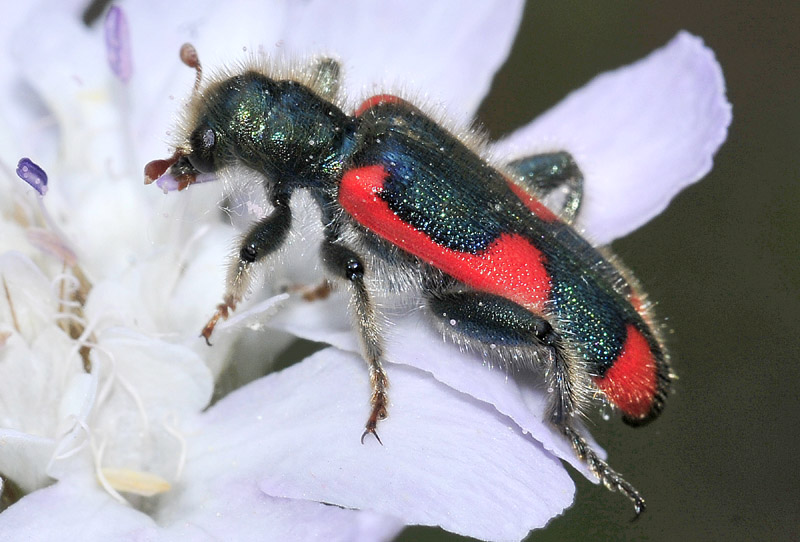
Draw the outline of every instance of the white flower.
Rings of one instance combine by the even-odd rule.
[[[284,335],[258,334],[258,348],[233,347],[242,336],[241,326],[228,326],[210,349],[196,336],[223,293],[222,265],[236,232],[218,217],[219,187],[209,184],[167,197],[141,184],[141,168],[148,160],[165,155],[168,130],[195,75],[176,60],[181,42],[194,42],[207,68],[240,60],[243,47],[277,56],[334,54],[344,62],[346,91],[354,102],[394,84],[458,119],[473,114],[508,51],[522,5],[498,0],[464,8],[462,3],[306,3],[140,2],[111,13],[108,38],[101,22],[85,28],[76,7],[50,1],[29,11],[22,3],[9,8],[0,37],[10,44],[0,65],[0,157],[7,173],[0,178],[0,364],[5,390],[0,401],[0,472],[8,481],[4,496],[25,495],[0,515],[0,539],[284,539],[367,540],[392,538],[405,524],[435,525],[476,538],[518,540],[571,504],[574,488],[559,458],[585,471],[566,443],[541,420],[545,398],[530,382],[518,382],[445,344],[412,315],[398,316],[388,339],[392,416],[381,424],[382,445],[358,441],[368,407],[368,375],[345,314],[346,300],[339,295],[318,303],[290,303],[268,325],[332,345],[298,364],[237,389],[206,410],[215,385],[229,376],[231,357],[237,366],[259,366],[285,344]],[[582,226],[594,241],[606,243],[658,214],[672,195],[707,172],[731,118],[721,73],[712,54],[697,38],[684,34],[640,63],[600,77],[494,148],[494,155],[512,158],[558,145],[573,152],[587,177]],[[22,155],[31,157],[49,173],[48,193],[43,198],[13,175],[13,166]]]

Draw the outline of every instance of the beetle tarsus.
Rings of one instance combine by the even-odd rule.
[[[367,434],[372,434],[382,446],[382,442],[376,431],[377,423],[387,417],[387,395],[385,391],[386,383],[386,377],[381,369],[378,378],[373,378],[372,383],[374,390],[371,400],[372,410],[361,438],[362,445]],[[373,371],[373,376],[377,373]]]
[[[376,423],[369,424],[369,421],[361,437],[361,444],[363,445],[366,437],[368,434],[372,434],[380,445],[383,445],[381,440],[376,430]]]
[[[211,347],[210,337],[220,319],[227,319],[230,311],[235,310],[235,304],[229,302],[218,304],[217,310],[204,327],[200,335],[205,339],[207,345]]]
[[[606,488],[612,491],[617,491],[625,495],[634,504],[635,515],[632,521],[637,520],[646,509],[645,501],[636,488],[628,482],[617,472],[610,467],[605,461],[600,458],[582,436],[569,426],[563,426],[562,431],[568,438],[579,458],[586,462],[590,469]]]

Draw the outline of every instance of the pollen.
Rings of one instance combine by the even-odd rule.
[[[157,475],[150,473],[128,469],[102,468],[101,471],[102,475],[113,489],[117,491],[127,493],[148,497],[167,492],[171,489],[170,483],[166,480]]]

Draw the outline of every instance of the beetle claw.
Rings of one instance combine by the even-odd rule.
[[[381,440],[378,434],[377,435],[375,424],[368,423],[362,435],[360,441],[363,446],[365,438],[368,434],[372,434],[378,442],[379,444],[383,445]]]
[[[204,327],[200,335],[205,339],[207,345],[211,347],[210,337],[220,319],[228,319],[229,311],[235,309],[235,305],[228,303],[223,303],[218,305],[217,310]]]

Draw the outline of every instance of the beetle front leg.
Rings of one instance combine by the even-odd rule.
[[[338,277],[347,280],[350,284],[355,313],[355,322],[359,335],[364,356],[368,364],[372,390],[371,403],[372,409],[361,438],[362,444],[367,434],[373,434],[380,444],[381,441],[376,431],[378,421],[387,418],[388,394],[387,396],[388,379],[381,363],[383,355],[383,343],[376,308],[366,287],[364,276],[365,269],[361,258],[353,251],[329,238],[322,244],[322,260],[329,272]]]
[[[210,337],[216,325],[220,319],[226,319],[244,297],[252,278],[252,266],[266,256],[276,251],[285,241],[291,226],[291,213],[288,203],[288,198],[276,198],[273,202],[275,208],[272,213],[256,224],[245,237],[242,242],[237,256],[232,259],[229,266],[227,278],[227,286],[223,301],[218,305],[217,310],[202,330],[201,335],[210,346]]]

